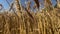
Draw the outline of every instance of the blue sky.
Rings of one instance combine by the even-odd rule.
[[[5,0],[0,0],[0,4],[2,4],[5,9],[9,9],[7,8],[9,7]]]
[[[6,0],[0,0],[0,4],[2,4],[4,8],[4,9],[8,9],[9,7],[8,2],[7,4]],[[25,6],[25,0],[21,0],[22,5]],[[56,1],[54,0],[52,0],[53,5],[57,4],[56,3]],[[8,0],[9,3],[13,1],[12,0]],[[35,3],[32,1],[33,2],[32,5]],[[28,0],[26,0],[26,1],[27,1]]]

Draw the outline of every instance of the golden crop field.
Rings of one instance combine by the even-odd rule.
[[[35,5],[33,6],[33,9],[35,9],[36,12],[35,12],[33,10],[31,11],[31,7],[30,7],[31,2],[29,1],[27,2],[27,5],[26,5],[27,7],[24,7],[19,4],[19,0],[15,0],[15,5],[13,5],[14,2],[12,3],[12,5],[10,6],[10,9],[7,11],[0,12],[0,34],[60,34],[60,3],[58,2],[58,0],[57,0],[57,5],[56,6],[52,6],[52,4],[50,0],[44,0],[43,4],[44,3],[44,9],[41,9],[41,12],[40,9],[39,9],[40,5],[39,2],[37,0],[34,0],[35,3]],[[13,6],[15,6],[15,8],[16,10],[15,11],[13,10]],[[3,6],[0,3],[1,7]],[[13,11],[11,12],[12,9]],[[45,3],[44,2],[45,2]],[[36,8],[36,9],[35,8]]]
[[[55,9],[51,11],[45,11],[39,12],[33,13],[35,12],[30,12],[31,16],[30,14],[29,16],[27,12],[23,12],[20,16],[19,18],[16,14],[7,12],[1,13],[0,14],[0,34],[60,34],[60,9]]]

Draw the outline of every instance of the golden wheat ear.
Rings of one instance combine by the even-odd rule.
[[[38,10],[40,5],[39,4],[39,0],[34,0],[34,2],[36,3]]]
[[[57,8],[60,8],[60,0],[56,0],[57,4]]]
[[[19,5],[19,0],[15,0],[16,10],[19,11],[21,10],[20,3]]]
[[[46,10],[50,10],[48,11],[53,10],[53,8],[51,0],[44,0],[44,3]]]
[[[26,8],[27,6],[27,10],[30,10],[31,8],[30,4],[31,6],[31,1],[28,1],[27,4]]]
[[[45,7],[48,6],[52,6],[52,4],[51,0],[44,0]]]

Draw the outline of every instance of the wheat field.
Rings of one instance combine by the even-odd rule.
[[[26,7],[23,7],[20,5],[19,0],[15,0],[15,2],[12,3],[12,5],[10,6],[10,10],[7,11],[3,11],[2,13],[0,12],[0,34],[60,34],[60,3],[58,2],[58,0],[56,0],[57,1],[57,6],[56,7],[52,6],[51,0],[44,0],[42,4],[44,4],[44,9],[42,9],[41,12],[39,8],[40,7],[40,4],[38,0],[34,0],[35,3],[31,12],[31,7],[30,4],[32,3],[29,1],[29,2],[27,2]],[[10,10],[13,10],[14,7],[13,6],[15,6],[16,11],[12,11],[11,13]],[[36,12],[33,11],[34,8]],[[6,0],[7,1],[7,0]],[[15,3],[15,4],[14,3]],[[14,4],[14,5],[13,4]],[[2,6],[1,7],[2,7]],[[36,8],[36,9],[35,9]]]
[[[44,11],[44,9],[41,13],[40,11],[35,13],[34,12],[30,12],[31,16],[30,14],[29,16],[27,12],[23,12],[20,16],[19,18],[15,13],[11,13],[7,12],[0,13],[0,34],[60,34],[60,9],[54,9],[50,11]]]

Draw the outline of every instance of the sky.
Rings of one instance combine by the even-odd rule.
[[[8,9],[9,7],[8,2],[7,4],[6,0],[0,0],[0,4],[2,4],[4,8],[4,9]],[[28,1],[26,0],[21,0],[22,5],[25,6],[25,1]],[[56,1],[54,0],[52,0],[53,5],[57,4],[56,3]],[[9,3],[13,1],[12,0],[8,0]],[[34,4],[33,0],[32,2],[32,6]]]

